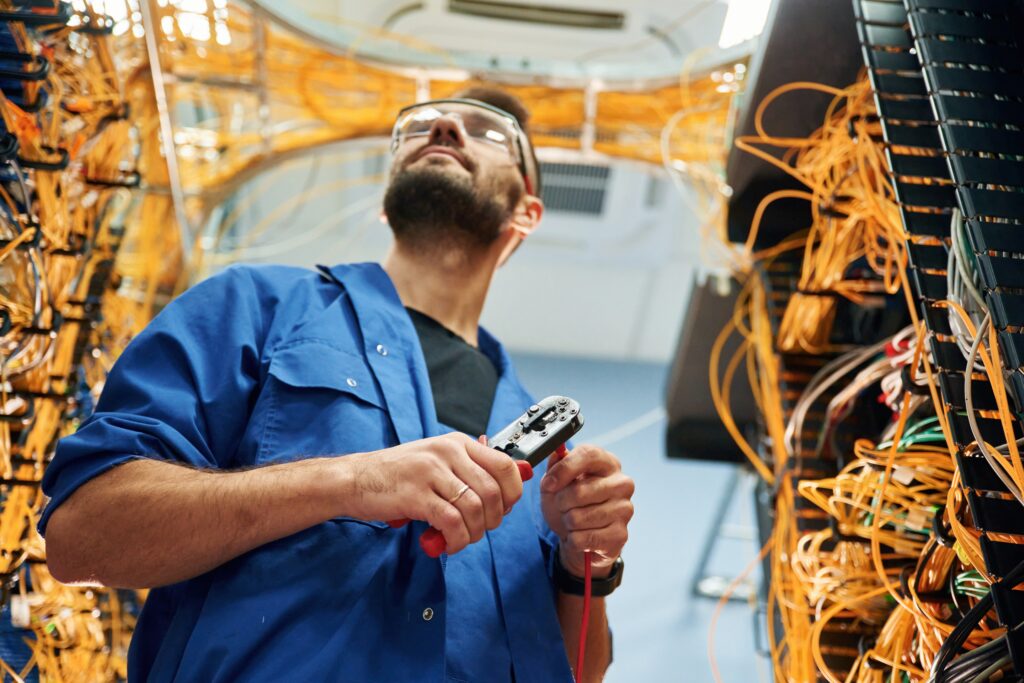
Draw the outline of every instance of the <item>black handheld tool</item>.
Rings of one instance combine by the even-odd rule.
[[[503,429],[488,441],[488,446],[506,453],[515,460],[527,462],[531,467],[518,466],[524,481],[532,477],[532,468],[556,451],[565,448],[565,443],[580,430],[584,422],[578,402],[564,396],[550,396],[533,405],[519,418]],[[425,553],[433,559],[445,552],[446,543],[440,531],[432,527],[422,534],[419,542]],[[399,528],[408,523],[409,519],[399,519],[387,522],[392,528]]]
[[[562,396],[550,396],[533,405],[516,421],[506,427],[488,441],[488,446],[507,453],[514,459],[527,461],[531,466],[536,466],[565,443],[580,430],[584,423],[579,404],[572,399]]]

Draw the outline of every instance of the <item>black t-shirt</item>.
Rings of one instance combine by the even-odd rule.
[[[482,352],[432,318],[411,308],[406,308],[420,339],[431,385],[438,421],[447,426],[475,437],[486,433],[498,380],[498,372],[489,358]]]

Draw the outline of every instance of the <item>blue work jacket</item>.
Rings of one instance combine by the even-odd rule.
[[[258,548],[194,579],[151,591],[132,640],[128,676],[135,681],[340,681],[397,683],[407,681],[514,680],[518,683],[572,681],[557,617],[555,592],[547,569],[557,541],[540,513],[539,472],[500,527],[459,555],[431,560],[417,546],[423,522],[392,530],[385,522],[337,518]],[[437,422],[427,370],[417,334],[388,276],[378,264],[355,264],[311,271],[277,266],[236,266],[191,288],[161,312],[131,344],[111,371],[94,415],[60,443],[42,485],[50,499],[39,524],[43,533],[49,516],[83,483],[119,464],[138,458],[156,458],[201,468],[238,469],[312,457],[373,451],[451,431]],[[481,329],[480,348],[494,361],[500,375],[488,429],[493,435],[532,404],[500,343]]]

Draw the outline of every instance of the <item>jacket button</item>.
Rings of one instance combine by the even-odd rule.
[[[386,347],[382,344],[378,344],[376,347],[376,351],[382,356],[386,356],[388,355],[388,351]]]
[[[355,379],[354,379],[350,377],[346,379],[346,382],[349,387],[356,387],[358,383]]]
[[[429,621],[433,618],[434,612],[431,607],[427,607],[427,608],[423,610],[422,616],[425,621]]]

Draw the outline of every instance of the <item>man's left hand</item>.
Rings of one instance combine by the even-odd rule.
[[[548,524],[560,538],[560,558],[563,566],[574,575],[582,577],[585,569],[584,552],[591,551],[593,574],[597,579],[607,576],[627,540],[627,526],[635,511],[631,500],[635,487],[633,479],[622,472],[620,462],[613,454],[597,446],[581,445],[562,457],[552,456],[546,473],[541,481],[542,510]]]

